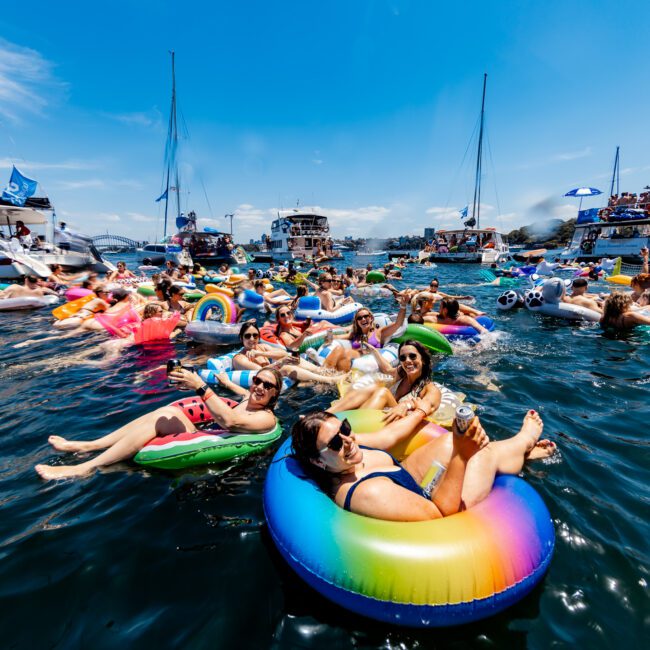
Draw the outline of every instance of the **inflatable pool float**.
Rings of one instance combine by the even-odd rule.
[[[117,312],[111,313],[96,313],[94,317],[96,321],[100,323],[111,335],[121,338],[125,338],[130,335],[134,328],[140,324],[142,319],[129,303],[126,307]]]
[[[367,283],[372,284],[381,283],[386,282],[386,278],[383,272],[377,271],[369,271],[365,277]]]
[[[336,339],[330,343],[322,345],[317,351],[317,354],[313,357],[309,357],[310,361],[322,366],[331,352],[337,347],[342,347],[346,349],[352,349],[352,342],[346,339]],[[352,360],[351,368],[362,373],[373,373],[379,371],[378,363],[373,353],[368,353]],[[393,344],[389,344],[377,350],[381,357],[385,360],[394,368],[398,365],[398,346]]]
[[[388,298],[392,297],[392,293],[388,288],[374,285],[368,286],[356,287],[354,286],[350,287],[348,291],[351,296],[359,297],[372,298],[384,297]]]
[[[305,338],[298,348],[298,351],[302,353],[311,348],[317,349],[324,344],[328,331],[333,329],[333,334],[343,334],[346,330],[342,328],[337,328],[330,325],[320,324],[316,323],[311,326],[314,332]],[[285,348],[287,347],[282,340],[276,335],[276,323],[267,323],[260,328],[260,334],[261,340],[267,343]],[[306,324],[304,323],[294,323],[294,326],[304,331]]]
[[[157,317],[145,319],[133,327],[134,344],[138,345],[143,345],[156,342],[169,341],[171,333],[176,328],[181,317],[180,312],[175,312],[168,318],[161,318]]]
[[[282,431],[281,425],[277,421],[275,426],[271,431],[258,433],[240,433],[219,429],[208,429],[156,437],[144,446],[134,457],[135,462],[143,466],[165,469],[182,469],[196,466],[220,463],[263,451],[280,438]],[[199,414],[199,419],[191,418],[193,422],[209,424],[213,420],[210,413],[200,398],[187,398],[171,405],[182,407],[186,414],[191,411]],[[231,400],[220,398],[232,408],[238,404]]]
[[[227,275],[214,275],[212,276],[208,275],[204,275],[202,279],[205,284],[216,283],[222,283],[227,281],[228,277]]]
[[[354,315],[363,305],[355,302],[346,304],[333,311],[328,311],[321,308],[321,303],[319,298],[315,296],[306,296],[299,299],[295,313],[296,320],[305,320],[310,317],[314,322],[325,320],[337,325],[346,325],[352,322]]]
[[[526,307],[531,311],[541,313],[550,316],[571,320],[583,320],[591,322],[599,322],[602,315],[598,312],[585,307],[569,303],[562,302],[561,299],[565,291],[565,286],[561,279],[557,278],[550,278],[544,282],[543,286],[531,290],[526,293],[524,298]]]
[[[292,569],[311,586],[331,601],[358,614],[393,624],[415,627],[433,627],[463,624],[497,614],[523,598],[542,580],[551,560],[554,547],[554,528],[548,511],[538,493],[522,479],[505,475],[497,477],[489,497],[469,510],[436,520],[420,522],[398,522],[379,520],[345,511],[308,479],[291,455],[291,441],[287,440],[279,449],[269,467],[264,488],[264,508],[270,534],[279,551]]]
[[[496,300],[496,306],[498,310],[506,311],[518,307],[523,307],[525,303],[523,295],[516,291],[511,289],[499,295]]]
[[[618,275],[613,275],[606,278],[606,282],[619,285],[630,286],[632,278],[632,276],[625,275],[621,274],[616,274]]]
[[[193,320],[185,327],[185,333],[195,342],[220,345],[239,344],[239,332],[242,326],[237,323],[224,323],[214,320],[199,321]]]
[[[140,295],[147,297],[151,297],[155,296],[155,288],[153,283],[143,283],[138,286],[136,292]]]
[[[205,369],[201,369],[198,374],[207,383],[212,386],[221,386],[217,376],[223,371],[231,382],[239,386],[247,389],[251,388],[253,379],[260,370],[232,370],[232,366],[229,370]],[[296,383],[288,377],[283,377],[281,393],[291,387]]]
[[[409,323],[403,333],[397,336],[391,338],[391,341],[398,343],[408,340],[415,340],[434,353],[446,354],[453,355],[453,349],[445,335],[435,329],[419,324],[415,324]]]
[[[208,284],[204,287],[207,293],[219,293],[226,296],[230,297],[234,297],[234,291],[228,287],[215,284]]]
[[[426,419],[451,431],[457,407],[463,404],[465,397],[464,393],[457,393],[437,382],[432,382],[441,391],[441,400],[438,409]],[[348,379],[337,384],[339,396],[343,397],[351,389],[362,389],[370,386],[389,387],[395,382],[391,376],[381,373],[372,373],[362,374],[354,370]],[[353,430],[360,432],[364,432],[362,428],[358,428],[353,424]],[[383,418],[385,414],[383,411],[375,411]],[[347,413],[360,413],[361,409]]]
[[[447,339],[452,340],[474,338],[480,336],[477,330],[470,326],[460,325],[455,325],[436,323],[425,323],[424,326],[442,333]],[[476,317],[476,321],[489,331],[493,331],[495,327],[494,321],[488,316],[483,315]]]
[[[93,290],[81,287],[72,287],[66,291],[65,296],[67,301],[73,301],[86,296],[93,294]]]
[[[217,320],[227,323],[233,323],[236,321],[237,311],[232,299],[219,293],[210,293],[201,298],[194,308],[192,320],[205,321],[212,312],[218,316]]]
[[[13,298],[0,299],[0,311],[8,311],[34,309],[51,306],[59,302],[59,297],[52,295],[45,295],[43,296],[24,296]]]
[[[78,312],[84,305],[96,298],[95,294],[91,292],[90,294],[65,303],[59,306],[52,311],[53,317],[58,320],[63,320],[72,316]]]

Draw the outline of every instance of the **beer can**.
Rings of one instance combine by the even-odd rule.
[[[473,411],[470,407],[463,405],[456,408],[455,417],[455,422],[458,433],[462,435],[466,432],[475,415]]]

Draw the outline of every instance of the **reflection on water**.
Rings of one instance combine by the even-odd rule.
[[[174,345],[153,350],[130,349],[104,367],[69,363],[71,358],[103,340],[99,335],[13,348],[50,325],[47,312],[0,314],[3,353],[0,362],[0,403],[3,415],[0,439],[0,605],[4,614],[0,624],[4,647],[194,647],[320,647],[325,648],[548,647],[552,644],[595,647],[638,646],[648,632],[644,618],[648,610],[648,470],[650,453],[644,418],[650,396],[649,341],[646,333],[607,338],[594,325],[571,325],[522,311],[497,314],[499,333],[479,346],[461,348],[456,356],[439,360],[436,380],[464,393],[477,405],[486,428],[497,440],[516,430],[527,408],[538,408],[545,420],[545,434],[560,444],[558,457],[526,467],[525,477],[542,494],[556,524],[557,550],[546,580],[522,602],[499,616],[457,629],[412,631],[376,624],[346,612],[317,595],[288,569],[273,547],[265,527],[261,499],[264,477],[274,450],[229,465],[180,473],[153,472],[125,463],[104,470],[85,480],[41,483],[32,470],[36,462],[77,462],[79,456],[53,453],[45,441],[51,433],[79,439],[101,435],[179,396],[167,386],[162,365],[172,355],[200,365],[215,351],[179,340]],[[282,397],[279,413],[287,431],[299,412],[327,406],[335,394],[302,385]],[[434,273],[441,279],[441,287],[479,284],[478,268],[441,267],[435,270],[408,267],[404,284],[425,284]],[[482,285],[474,288],[478,306],[491,312],[500,288]],[[395,306],[378,299],[368,304],[378,311],[395,311]]]

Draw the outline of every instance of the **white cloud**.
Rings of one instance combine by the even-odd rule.
[[[151,216],[133,212],[128,212],[127,215],[130,220],[137,222],[154,222],[157,220],[156,217]]]
[[[321,165],[323,162],[323,160],[321,159],[312,159],[312,163],[316,165]]]
[[[5,169],[11,169],[13,164],[21,170],[88,170],[97,168],[98,164],[88,161],[76,161],[74,160],[58,162],[54,162],[18,161],[6,157],[0,159],[0,168]]]
[[[57,92],[65,88],[65,84],[55,78],[52,71],[53,67],[52,63],[48,61],[37,51],[16,45],[4,39],[0,39],[0,117],[15,124],[21,122],[25,114],[41,114],[48,103],[48,98]]]
[[[106,189],[106,183],[100,179],[85,179],[87,180],[71,181],[59,181],[56,185],[57,189],[68,191],[68,190],[73,191],[83,189]]]
[[[578,151],[561,153],[555,155],[551,158],[549,162],[564,161],[569,161],[578,159],[590,156],[592,153],[592,147],[588,146],[583,149]]]
[[[120,113],[115,114],[107,113],[101,113],[102,116],[129,126],[143,127],[148,128],[154,126],[160,126],[162,123],[162,117],[160,111],[155,108],[148,111]]]

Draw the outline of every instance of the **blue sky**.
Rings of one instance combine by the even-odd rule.
[[[483,71],[488,73],[487,116],[488,151],[484,166],[482,223],[508,230],[543,218],[576,216],[576,202],[561,195],[572,188],[587,184],[607,191],[616,144],[621,146],[622,190],[638,191],[650,181],[647,68],[650,46],[641,26],[649,24],[650,4],[637,2],[463,2],[372,0],[208,2],[114,1],[98,9],[88,2],[47,3],[35,0],[18,11],[0,14],[0,182],[7,182],[12,162],[42,185],[62,219],[91,234],[108,231],[150,241],[161,234],[159,203],[170,93],[169,49],[176,51],[179,106],[190,137],[180,143],[183,206],[196,209],[203,225],[225,228],[224,213],[235,212],[235,237],[243,242],[260,236],[278,210],[311,205],[329,216],[335,236],[421,234],[423,227],[461,225],[457,210],[471,201],[473,151],[463,158],[477,123]]]

